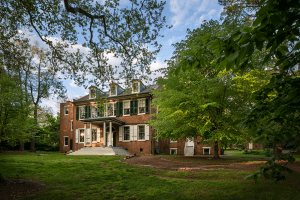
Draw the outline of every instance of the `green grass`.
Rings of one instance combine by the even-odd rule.
[[[0,155],[0,172],[6,178],[14,178],[18,177],[38,180],[47,183],[47,189],[44,193],[30,197],[30,199],[86,199],[90,200],[97,199],[258,199],[300,199],[300,192],[282,183],[278,184],[269,181],[261,180],[257,185],[252,181],[244,181],[244,177],[250,172],[239,172],[235,170],[213,169],[196,172],[187,172],[173,171],[155,170],[149,167],[139,167],[122,163],[118,161],[123,156],[68,156],[60,154],[53,154],[38,156],[31,154],[22,154],[20,155]],[[295,181],[292,185],[299,185],[300,178],[299,174],[294,174]]]
[[[226,155],[227,154],[231,154],[233,155],[229,155],[225,157],[231,157],[244,158],[248,158],[257,159],[255,158],[264,159],[270,159],[263,154],[244,154],[243,151],[233,150],[225,150]],[[300,161],[300,155],[294,155],[294,156],[296,160],[296,161]]]

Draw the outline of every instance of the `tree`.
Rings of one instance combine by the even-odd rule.
[[[159,130],[157,137],[177,139],[181,137],[188,138],[196,138],[199,136],[213,144],[215,150],[214,158],[219,158],[218,151],[219,142],[239,140],[248,135],[238,124],[243,117],[251,108],[253,103],[250,98],[252,93],[265,83],[264,81],[266,74],[260,71],[254,71],[250,73],[234,73],[231,71],[222,70],[216,61],[222,55],[208,47],[215,42],[204,37],[209,33],[219,37],[228,35],[231,30],[217,21],[204,22],[201,27],[192,31],[188,31],[187,39],[179,43],[175,44],[176,49],[174,53],[173,62],[171,61],[170,73],[167,76],[167,80],[162,80],[160,84],[164,86],[163,90],[153,92],[158,98],[154,98],[154,103],[159,109],[160,113],[154,115],[157,119],[149,123]],[[199,59],[199,55],[205,55],[205,59]],[[248,87],[242,85],[246,83]],[[196,51],[197,55],[193,55]]]
[[[51,49],[52,57],[60,61],[57,69],[64,74],[68,78],[73,78],[78,84],[83,83],[87,80],[87,76],[91,74],[95,76],[94,82],[99,85],[104,82],[113,79],[113,76],[116,72],[115,68],[108,63],[108,53],[123,59],[120,65],[122,68],[119,79],[124,78],[129,79],[139,72],[144,73],[149,73],[150,69],[149,65],[154,59],[161,47],[157,42],[157,38],[161,36],[159,33],[162,28],[166,27],[166,18],[161,15],[166,2],[159,2],[156,0],[146,0],[144,1],[130,0],[130,6],[120,6],[119,0],[107,0],[102,3],[90,1],[82,1],[64,0],[64,4],[59,0],[49,2],[29,0],[4,0],[0,9],[4,16],[1,20],[1,41],[9,41],[15,37],[19,37],[19,30],[25,28],[35,32],[42,41]],[[78,51],[71,51],[70,48],[79,43],[88,48],[88,54]],[[54,37],[60,37],[60,40],[54,41]]]

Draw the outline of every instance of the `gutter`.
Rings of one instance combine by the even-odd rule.
[[[152,121],[152,115],[151,117],[152,111],[152,94],[150,94],[150,121]],[[150,139],[150,154],[152,154],[152,128],[151,126]]]

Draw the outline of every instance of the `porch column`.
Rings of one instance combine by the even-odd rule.
[[[87,137],[86,130],[86,124],[84,124],[84,147],[86,147],[86,139],[87,141],[86,135]]]
[[[112,123],[110,120],[109,124],[109,128],[110,142],[110,146],[112,147],[113,146],[112,139]]]
[[[90,147],[92,147],[92,123],[90,123]]]
[[[104,120],[103,125],[103,141],[104,139],[103,143],[103,147],[107,146],[106,141],[106,123]]]

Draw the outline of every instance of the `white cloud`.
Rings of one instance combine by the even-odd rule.
[[[202,14],[200,18],[196,21],[196,25],[200,25],[203,21],[203,20],[207,19],[205,20],[210,20],[216,12],[216,11],[217,10],[213,9],[211,10],[206,14]]]

